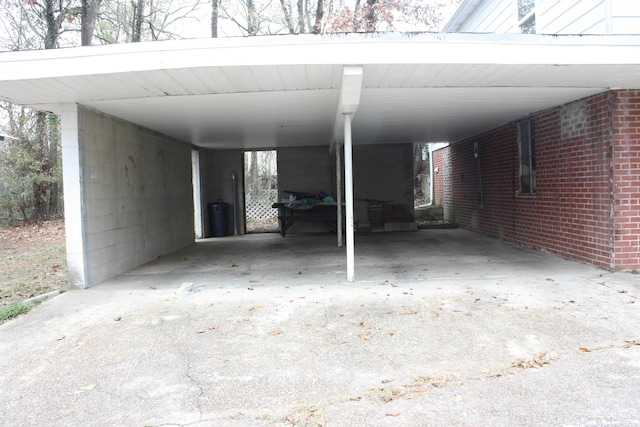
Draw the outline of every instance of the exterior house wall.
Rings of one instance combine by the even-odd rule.
[[[629,270],[640,268],[640,90],[616,92],[615,107],[612,118],[614,129],[612,137],[613,143],[613,180],[614,252],[614,266]]]
[[[431,153],[432,157],[433,175],[433,204],[437,206],[442,206],[443,204],[444,196],[443,192],[444,186],[444,176],[445,172],[444,165],[444,154],[446,151],[442,149],[438,149]]]
[[[536,0],[535,5],[536,29],[537,34],[637,34],[640,26],[640,2],[633,0]],[[455,25],[455,31],[460,32],[491,33],[519,33],[517,4],[517,0],[481,0],[473,7],[473,1],[461,4],[461,8],[473,8],[463,20]]]
[[[542,34],[605,34],[611,32],[607,22],[607,17],[609,13],[605,0],[538,0],[536,3],[536,17],[537,33]]]
[[[191,148],[183,142],[119,119],[82,107],[77,107],[77,124],[81,187],[80,192],[84,250],[83,261],[86,276],[82,282],[71,280],[71,285],[84,287],[98,283],[194,242],[192,182],[191,184]]]
[[[228,236],[234,234],[234,206],[235,204],[236,224],[239,234],[245,234],[245,225],[244,220],[245,216],[244,191],[243,154],[242,150],[201,150],[201,162],[202,192],[205,206],[203,217],[205,237],[211,237],[213,233],[208,205],[218,202],[229,203],[229,212],[227,232]],[[233,193],[233,177],[234,173],[236,178],[236,194]]]
[[[587,98],[554,110],[534,115],[537,195],[533,196],[518,195],[518,175],[517,124],[511,124],[450,146],[442,151],[444,173],[443,186],[445,217],[465,228],[557,254],[564,257],[605,267],[640,268],[640,201],[640,91],[614,91]],[[479,161],[472,156],[474,142],[480,147]]]
[[[496,33],[520,33],[517,23],[517,8],[514,0],[487,0],[481,2],[461,25],[457,32]]]

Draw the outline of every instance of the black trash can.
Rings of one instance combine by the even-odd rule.
[[[210,224],[210,232],[213,237],[220,237],[229,235],[229,218],[230,204],[221,201],[209,204],[208,208]]]

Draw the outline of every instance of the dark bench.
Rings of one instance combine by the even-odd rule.
[[[337,232],[337,203],[333,202],[321,202],[309,205],[304,205],[300,203],[284,203],[278,202],[271,206],[278,209],[278,217],[281,236],[285,236],[288,229],[297,221],[315,222],[326,223],[332,232]]]

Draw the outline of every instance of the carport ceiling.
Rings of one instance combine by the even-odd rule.
[[[90,47],[0,54],[0,99],[58,113],[64,103],[79,103],[205,148],[259,148],[330,144],[334,135],[343,65],[363,65],[363,82],[360,105],[353,121],[354,143],[455,141],[539,111],[614,88],[640,88],[640,36],[567,36],[463,34],[384,34],[380,35],[280,36],[230,39],[204,39]]]

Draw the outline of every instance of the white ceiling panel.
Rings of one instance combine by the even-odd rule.
[[[284,146],[330,144],[335,133],[343,65],[363,65],[362,97],[353,121],[354,143],[455,141],[530,114],[613,88],[640,88],[640,36],[566,36],[467,34],[378,34],[364,35],[283,36],[229,39],[189,40],[29,52],[0,53],[0,99],[57,113],[67,103],[82,104],[199,146],[215,148],[262,148]]]

